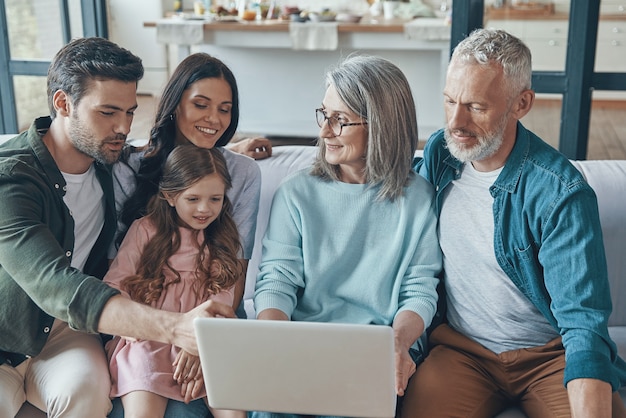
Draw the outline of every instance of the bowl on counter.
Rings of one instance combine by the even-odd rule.
[[[330,22],[335,21],[336,15],[336,13],[328,11],[323,11],[325,12],[309,12],[308,15],[309,19],[313,22]]]
[[[362,15],[355,14],[351,13],[345,13],[341,12],[336,14],[335,20],[339,22],[350,23],[358,23],[362,19]]]
[[[289,16],[291,21],[294,22],[306,22],[308,18],[307,16],[303,16],[300,12],[296,13],[291,13]]]

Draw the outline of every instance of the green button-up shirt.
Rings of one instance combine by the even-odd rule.
[[[107,250],[114,236],[116,225],[113,187],[110,167],[95,162],[96,175],[104,193],[105,221],[98,238],[92,249],[82,272],[70,266],[74,246],[74,221],[63,199],[66,188],[66,182],[42,139],[51,122],[49,117],[36,119],[28,131],[0,145],[0,363],[7,362],[16,365],[27,356],[37,355],[44,346],[55,318],[65,321],[74,329],[96,334],[100,315],[106,302],[118,292],[100,281],[108,267]]]

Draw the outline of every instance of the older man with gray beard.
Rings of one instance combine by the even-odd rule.
[[[512,404],[518,404],[529,417],[625,417],[625,410],[616,390],[626,383],[626,364],[618,355],[606,327],[611,308],[607,270],[596,198],[592,189],[566,158],[519,123],[530,110],[534,100],[530,50],[518,39],[501,30],[478,29],[455,48],[448,70],[444,94],[447,127],[431,136],[415,168],[436,187],[439,218],[439,236],[443,259],[447,322],[436,327],[429,336],[430,353],[410,381],[402,407],[402,417],[491,417]]]

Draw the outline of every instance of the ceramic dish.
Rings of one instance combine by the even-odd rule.
[[[360,15],[348,13],[338,13],[335,18],[335,20],[339,22],[354,23],[358,23],[362,18],[362,16]]]
[[[330,22],[335,21],[336,15],[335,13],[331,13],[327,12],[323,13],[318,13],[312,12],[308,14],[309,19],[313,22]]]

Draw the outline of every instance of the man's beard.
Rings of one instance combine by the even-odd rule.
[[[470,131],[458,130],[465,135],[469,134],[477,139],[478,144],[470,147],[458,144],[451,136],[451,131],[449,127],[445,127],[444,134],[446,145],[452,156],[462,162],[480,161],[490,157],[498,151],[503,142],[503,136],[508,116],[508,112],[506,112],[494,130],[482,136],[479,136]]]
[[[108,137],[103,140],[99,141],[93,137],[91,130],[87,128],[75,112],[72,116],[72,122],[69,133],[71,142],[76,149],[82,153],[92,158],[98,162],[104,164],[114,164],[119,158],[122,152],[107,150],[105,146],[107,142],[116,141],[126,141],[126,135],[120,134],[110,137]]]

